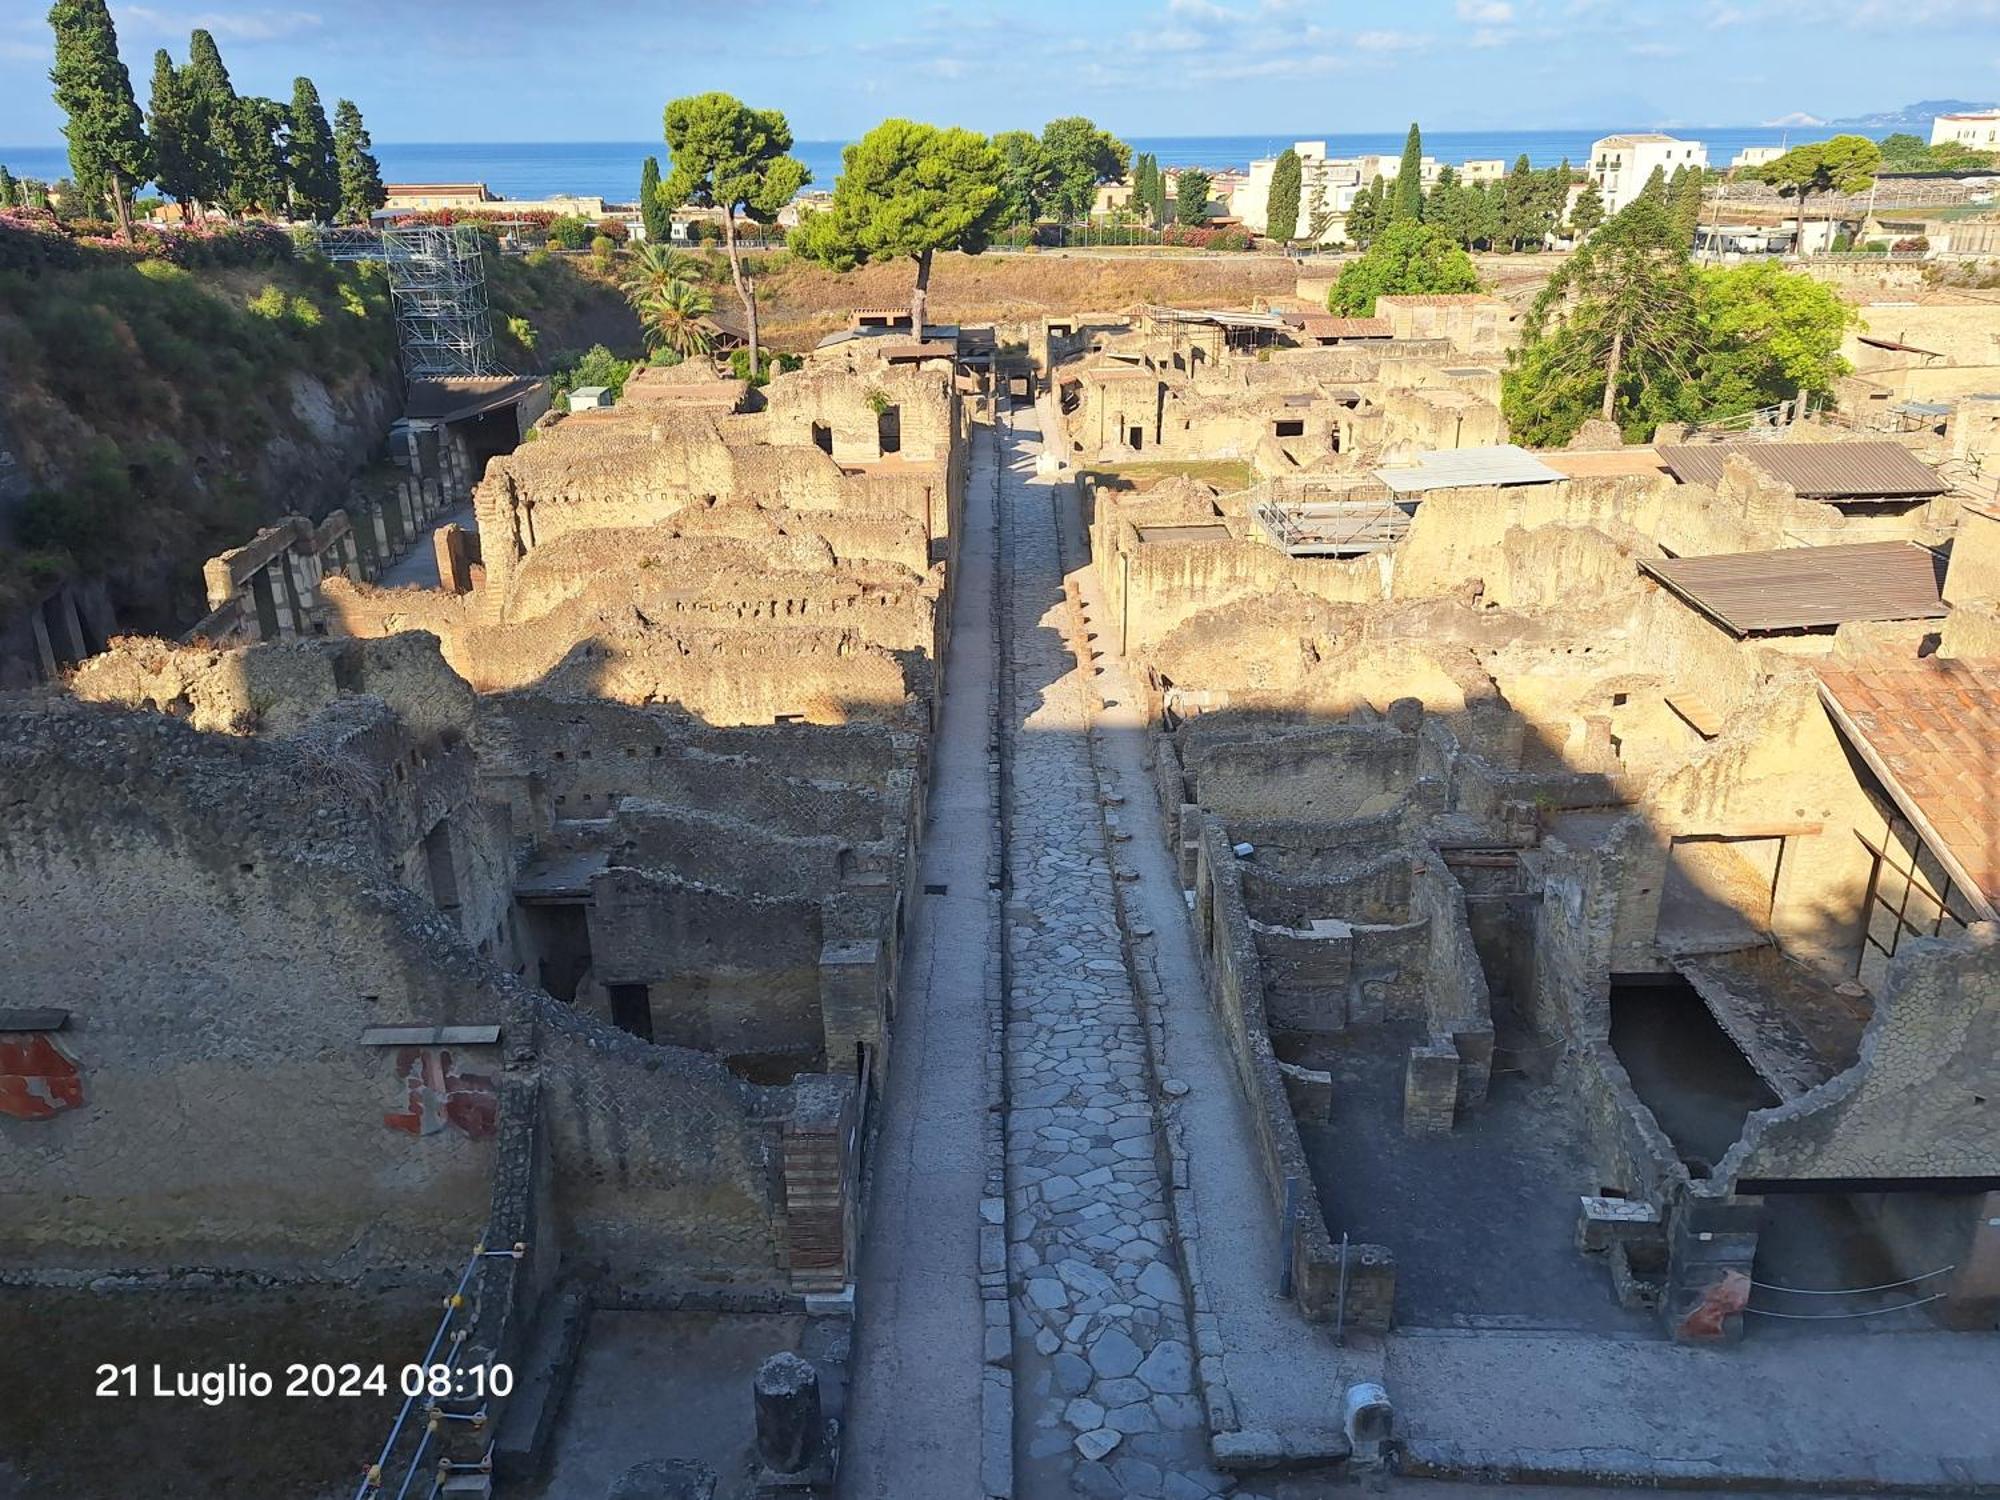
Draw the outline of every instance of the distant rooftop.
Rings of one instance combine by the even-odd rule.
[[[1377,468],[1375,475],[1396,494],[1419,494],[1438,489],[1478,486],[1507,486],[1558,482],[1566,476],[1517,446],[1511,445],[1419,452],[1413,465]],[[1426,390],[1427,398],[1453,393]]]
[[[1659,451],[1662,460],[1681,482],[1714,485],[1721,478],[1725,462],[1732,454],[1745,458],[1772,477],[1791,486],[1801,498],[1833,501],[1846,499],[1921,498],[1949,493],[1953,486],[1899,444],[1889,442],[1788,442],[1662,446]]]
[[[1946,564],[1941,556],[1912,542],[1895,541],[1797,548],[1640,561],[1639,567],[1693,607],[1737,636],[1797,630],[1823,630],[1848,622],[1917,620],[1943,617],[1949,611],[1940,594]]]

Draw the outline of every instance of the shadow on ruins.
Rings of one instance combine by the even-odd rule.
[[[680,1402],[687,1453],[742,1492],[752,1479],[751,1384],[807,1386],[781,1355],[812,1358],[826,1417],[841,1417],[867,1142],[896,1053],[896,1000],[918,874],[973,430],[993,394],[1038,405],[1053,506],[1075,505],[1102,603],[1093,642],[1128,670],[1212,1012],[1221,1024],[1297,1316],[1330,1351],[1393,1349],[1394,1330],[1542,1331],[1650,1345],[1815,1337],[1804,1287],[1886,1327],[1992,1329],[2000,1302],[2000,966],[1997,962],[2000,513],[1900,444],[1808,422],[1753,443],[1678,431],[1642,447],[1597,430],[1560,454],[1510,448],[1497,400],[1507,307],[1475,297],[1390,299],[1372,320],[1181,312],[1044,321],[1001,369],[947,340],[839,339],[767,387],[646,370],[616,407],[546,421],[477,483],[477,529],[436,532],[439,589],[380,588],[311,528],[263,538],[210,577],[227,640],[116,639],[54,687],[0,697],[0,863],[14,895],[0,940],[18,991],[0,1014],[0,1192],[61,1209],[9,1216],[0,1238],[5,1315],[77,1318],[74,1361],[143,1327],[251,1356],[274,1331],[415,1360],[453,1286],[467,1289],[461,1362],[506,1361],[520,1385],[431,1448],[529,1494],[609,1494],[657,1402]],[[347,1407],[352,1427],[275,1426],[232,1460],[279,1488],[365,1462],[396,1413],[388,1396]],[[88,1433],[44,1403],[24,1458],[38,1480]],[[1849,489],[1819,492],[1793,452],[1845,445]],[[1218,1466],[1260,1441],[1204,1389]],[[815,1412],[787,1430],[813,1466],[832,1463]],[[1961,449],[2000,428],[1983,410],[1937,436]],[[199,1456],[161,1494],[214,1493]],[[74,1460],[68,1494],[104,1480]]]

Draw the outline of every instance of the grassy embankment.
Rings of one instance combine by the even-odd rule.
[[[34,490],[12,516],[13,547],[0,549],[0,616],[25,605],[62,577],[165,572],[176,606],[199,601],[199,563],[300,504],[296,492],[273,493],[270,455],[336,446],[360,458],[384,436],[376,431],[339,434],[331,445],[323,425],[338,416],[297,398],[297,376],[311,376],[332,392],[355,393],[376,382],[388,395],[380,409],[397,410],[395,327],[380,266],[332,266],[311,257],[279,257],[263,265],[182,269],[165,262],[86,252],[77,265],[0,272],[0,420]],[[536,370],[594,342],[636,345],[637,324],[603,272],[561,258],[488,256],[490,291],[499,356],[513,370]],[[120,586],[121,603],[154,613]]]

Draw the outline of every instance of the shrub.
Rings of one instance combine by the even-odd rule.
[[[560,249],[578,251],[587,249],[592,233],[592,226],[589,220],[576,216],[562,216],[553,220],[547,227],[547,239],[549,244]]]

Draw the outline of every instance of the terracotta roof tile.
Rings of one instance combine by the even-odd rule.
[[[1819,669],[1822,697],[1907,817],[1954,870],[1954,877],[1991,906],[2000,896],[2000,660],[1948,660],[1932,657],[1920,661],[1823,666]]]

